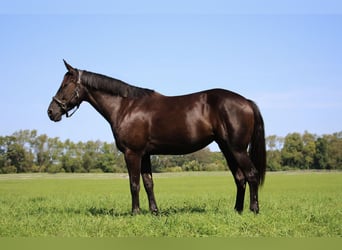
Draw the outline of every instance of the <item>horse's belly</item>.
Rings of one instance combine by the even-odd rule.
[[[214,140],[214,136],[210,129],[200,129],[197,127],[192,129],[176,129],[171,126],[169,129],[165,129],[161,131],[155,131],[155,133],[151,132],[151,136],[149,141],[149,145],[148,147],[151,154],[185,154],[194,152],[201,149],[209,144]]]

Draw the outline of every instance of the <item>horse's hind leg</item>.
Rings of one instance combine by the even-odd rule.
[[[219,144],[220,147],[222,152],[226,159],[228,165],[231,171],[234,178],[237,189],[236,200],[234,209],[239,213],[242,213],[244,206],[244,202],[246,186],[246,180],[244,174],[240,168],[237,166],[239,166],[234,156],[228,148],[228,147],[223,144]]]
[[[241,169],[239,174],[243,175],[248,183],[250,191],[250,210],[254,212],[254,213],[258,213],[259,211],[258,196],[258,188],[259,184],[258,179],[258,172],[254,166],[246,151],[233,151],[233,153],[234,157],[238,164],[240,169]]]
[[[150,156],[148,155],[144,155],[142,159],[141,169],[141,173],[144,185],[145,190],[147,194],[149,203],[149,208],[152,213],[158,213],[158,210],[155,199],[154,192],[153,187],[154,189],[154,185],[152,177],[151,163]]]
[[[233,174],[234,178],[237,188],[237,193],[236,198],[235,207],[234,207],[237,212],[242,213],[244,205],[245,192],[246,188],[246,181],[244,175],[241,170],[242,169],[237,168],[234,172]]]

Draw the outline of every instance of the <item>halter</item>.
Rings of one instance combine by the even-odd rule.
[[[54,102],[55,101],[66,114],[67,119],[68,118],[72,116],[78,109],[80,105],[80,103],[78,103],[75,110],[69,115],[69,113],[67,112],[71,111],[67,109],[67,102],[64,102],[59,99],[55,96],[52,98]],[[81,77],[83,72],[82,70],[78,70],[78,79],[76,83],[77,84],[75,89],[74,92],[73,96],[71,98],[68,102],[69,104],[74,98],[78,99],[79,97],[79,90],[81,83]]]

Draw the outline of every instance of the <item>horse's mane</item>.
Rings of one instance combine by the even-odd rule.
[[[82,71],[82,76],[81,83],[93,89],[99,90],[113,95],[117,95],[123,97],[133,98],[137,98],[150,95],[154,93],[154,90],[147,89],[133,86],[124,82],[120,80],[103,75],[86,71]]]

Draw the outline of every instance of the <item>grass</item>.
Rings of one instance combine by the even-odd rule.
[[[130,211],[131,201],[127,176],[123,174],[58,174],[54,175],[42,174],[0,175],[0,237],[60,236],[65,237],[125,237],[134,236],[205,237],[209,236],[240,237],[342,237],[342,172],[300,172],[268,173],[266,181],[260,192],[260,214],[256,216],[248,211],[249,199],[246,195],[245,211],[241,216],[233,210],[235,198],[235,186],[229,172],[200,173],[155,174],[155,192],[160,211],[158,216],[149,214],[145,192],[141,190],[141,200],[142,214],[132,217]]]

